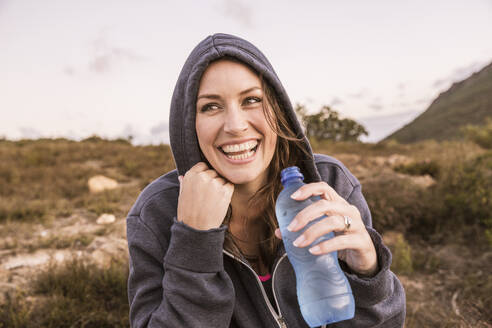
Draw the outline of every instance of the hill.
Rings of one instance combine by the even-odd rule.
[[[428,139],[432,139],[440,141],[447,140],[460,139],[462,135],[459,128],[468,124],[479,125],[485,122],[485,117],[492,117],[492,63],[491,63],[468,78],[462,81],[455,83],[446,91],[440,94],[432,103],[428,109],[411,122],[382,140],[382,141],[393,139],[401,143],[409,143]]]

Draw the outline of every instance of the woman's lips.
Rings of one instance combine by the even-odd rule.
[[[237,152],[237,153],[233,155],[231,154],[227,154],[220,150],[221,154],[225,157],[228,162],[232,164],[245,164],[251,162],[256,158],[256,154],[259,150],[260,142],[258,142],[258,144],[252,149],[254,150],[246,150],[241,152]]]

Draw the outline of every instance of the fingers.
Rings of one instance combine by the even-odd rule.
[[[224,195],[229,199],[231,198],[234,191],[234,184],[226,181],[224,179],[220,178],[217,179],[222,179],[220,180],[224,181],[223,190],[224,188]]]
[[[326,218],[317,222],[304,231],[293,243],[295,247],[304,247],[311,244],[318,238],[331,232],[338,231],[343,231],[345,227],[344,218],[339,215],[335,215]]]
[[[186,224],[196,229],[205,230],[220,226],[226,215],[234,190],[234,185],[219,175],[215,170],[211,169],[203,162],[199,162],[192,167],[182,176],[178,177],[180,188],[178,202],[178,218]]]
[[[307,224],[311,221],[324,215],[337,215],[341,216],[346,215],[352,217],[356,216],[359,213],[356,207],[347,203],[335,202],[322,199],[314,203],[313,203],[302,210],[296,215],[287,228],[290,231],[297,231],[303,228]]]
[[[185,173],[189,173],[188,172],[196,173],[207,170],[209,169],[208,165],[204,162],[198,162],[191,168]]]
[[[278,227],[275,231],[275,235],[278,239],[282,239],[282,237],[281,232],[279,228]]]
[[[308,249],[314,255],[328,254],[334,251],[340,251],[339,255],[343,257],[345,262],[354,272],[372,274],[376,271],[378,266],[375,248],[371,238],[362,220],[361,214],[356,206],[350,204],[325,182],[305,184],[290,196],[293,200],[302,201],[314,196],[320,196],[318,200],[309,205],[297,214],[287,228],[290,231],[298,231],[302,229],[311,221],[323,216],[327,216],[308,227],[293,243],[296,247],[306,247],[310,245],[320,237],[329,233],[343,231],[341,234],[335,233],[335,236]],[[346,232],[344,216],[351,217],[351,226]]]
[[[187,176],[195,175],[199,177],[200,177],[206,181],[211,181],[209,180],[217,179],[220,184],[225,186],[226,182],[223,178],[219,177],[218,173],[214,170],[209,168],[207,164],[203,162],[199,162],[196,164],[190,169],[185,173],[184,178],[186,179]]]
[[[343,234],[322,242],[310,248],[309,250],[312,254],[316,255],[329,253],[334,251],[338,251],[346,249],[355,249],[362,248],[361,241],[353,235],[347,234]]]
[[[334,189],[325,182],[323,181],[319,182],[306,184],[301,187],[295,192],[290,197],[296,200],[304,200],[312,196],[320,196],[324,199],[331,201],[338,201],[346,203],[345,199],[340,196]]]

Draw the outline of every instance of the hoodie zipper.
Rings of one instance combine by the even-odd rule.
[[[259,278],[254,270],[246,263],[240,259],[236,257],[227,251],[223,249],[223,252],[232,258],[238,261],[243,264],[251,271],[252,271],[257,281],[262,293],[264,299],[267,305],[269,310],[280,328],[287,328],[285,320],[282,316],[275,293],[273,285],[274,282],[275,272],[280,262],[286,255],[285,253],[277,263],[273,271],[272,278],[272,289],[273,295],[277,306],[278,312],[278,316],[270,302],[263,286]]]

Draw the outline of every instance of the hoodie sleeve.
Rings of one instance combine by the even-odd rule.
[[[405,300],[405,292],[400,282],[393,272],[389,271],[392,257],[388,248],[383,244],[382,239],[378,232],[372,228],[371,219],[371,214],[365,199],[361,191],[361,186],[357,185],[347,199],[349,203],[355,205],[359,210],[368,232],[375,246],[378,259],[378,263],[379,271],[372,277],[368,278],[360,277],[351,271],[346,264],[342,262],[342,266],[345,272],[351,286],[355,300],[356,306],[354,319],[341,322],[335,327],[403,327],[405,318],[406,305]]]
[[[155,234],[140,216],[127,216],[127,235],[130,259],[129,264],[128,294],[130,307],[130,319],[131,327],[229,327],[235,301],[235,295],[232,281],[224,270],[222,250],[226,226],[204,231],[195,229],[179,221],[174,218],[168,245],[164,247]]]

